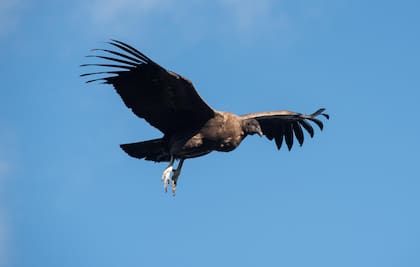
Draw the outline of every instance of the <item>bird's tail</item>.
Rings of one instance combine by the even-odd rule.
[[[121,144],[120,146],[126,153],[132,157],[158,162],[166,161],[170,161],[170,154],[169,154],[167,141],[162,138],[160,139],[156,139],[140,142],[125,144]]]

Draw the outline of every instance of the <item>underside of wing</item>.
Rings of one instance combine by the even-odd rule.
[[[92,78],[86,82],[93,82],[98,81],[107,84],[113,85],[127,107],[131,109],[138,117],[143,118],[153,126],[157,128],[165,134],[170,135],[176,131],[198,127],[214,116],[214,110],[206,104],[196,91],[192,83],[185,78],[175,73],[165,69],[131,46],[119,41],[113,40],[108,43],[119,50],[117,51],[106,49],[94,49],[91,51],[101,54],[90,55],[87,57],[101,60],[103,63],[86,64],[80,65],[85,67],[90,66],[105,68],[105,70],[83,74],[80,76]]]
[[[323,122],[317,117],[321,115],[327,119],[329,119],[329,114],[324,113],[325,109],[320,109],[315,112],[308,115],[284,110],[280,111],[260,112],[243,115],[242,118],[246,119],[255,118],[259,123],[263,134],[270,140],[274,139],[278,149],[280,149],[283,143],[285,142],[289,150],[293,147],[294,139],[298,141],[299,145],[302,145],[304,141],[304,130],[309,134],[311,138],[314,136],[314,130],[311,123],[316,124],[322,131],[323,127]]]

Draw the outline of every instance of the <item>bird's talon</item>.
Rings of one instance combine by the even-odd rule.
[[[172,166],[168,166],[164,171],[162,175],[162,181],[168,180],[170,177],[171,172],[173,171],[173,167]]]
[[[171,179],[170,177],[171,173],[173,170],[173,166],[168,166],[165,170],[162,175],[162,180],[164,185],[164,189],[166,193],[167,192],[167,188],[169,184]]]
[[[176,194],[176,181],[172,180],[171,181],[172,193],[174,197]]]

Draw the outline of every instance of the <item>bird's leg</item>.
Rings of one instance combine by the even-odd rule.
[[[173,196],[175,196],[176,192],[176,189],[177,181],[181,172],[182,167],[184,160],[184,158],[181,158],[178,164],[177,169],[174,170],[174,173],[172,177],[171,184]]]
[[[169,183],[170,179],[171,172],[173,171],[174,158],[172,154],[171,157],[169,164],[165,170],[164,171],[162,175],[162,180],[164,185],[164,189],[166,193],[167,191],[167,187]]]

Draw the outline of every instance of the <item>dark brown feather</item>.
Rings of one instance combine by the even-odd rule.
[[[314,132],[313,128],[308,122],[304,120],[300,120],[299,122],[302,127],[305,128],[305,129],[309,134],[311,138],[314,136]]]
[[[167,70],[157,64],[134,48],[122,42],[113,40],[110,44],[129,54],[127,55],[105,49],[96,49],[93,51],[101,51],[122,57],[123,59],[99,55],[95,55],[89,56],[121,63],[121,65],[109,64],[84,64],[81,66],[95,66],[117,68],[125,70],[86,73],[81,76],[85,76],[103,74],[114,74],[114,76],[99,77],[88,81],[104,81],[104,83],[112,84],[122,99],[126,106],[132,110],[138,117],[143,118],[166,135],[170,135],[176,131],[180,131],[194,127],[201,127],[206,121],[214,116],[214,110],[204,102],[198,94],[190,81],[175,73]]]
[[[276,111],[253,113],[241,116],[241,118],[246,119],[254,118],[258,121],[265,136],[271,141],[274,135],[277,148],[280,149],[281,146],[284,139],[289,150],[293,147],[293,140],[295,136],[301,146],[304,142],[304,135],[302,127],[309,133],[310,137],[314,137],[314,131],[312,126],[307,121],[311,121],[318,125],[321,130],[323,129],[323,122],[315,117],[321,115],[328,119],[328,115],[324,113],[325,109],[320,109],[312,114],[308,115],[284,110]]]
[[[149,160],[157,162],[168,161],[170,160],[170,156],[169,151],[168,144],[167,140],[163,139],[155,139],[146,141],[127,144],[121,144],[120,147],[129,155],[136,158],[141,159]]]
[[[286,144],[288,148],[289,152],[290,151],[293,145],[293,139],[294,141],[293,134],[293,128],[292,123],[286,123],[285,126],[285,138]]]
[[[273,131],[266,131],[268,134],[273,135],[277,133],[276,137],[275,138],[275,142],[278,150],[280,150],[281,146],[282,146],[284,133],[284,129],[282,124],[279,124],[277,128],[277,132]],[[265,134],[264,130],[263,131]]]
[[[304,135],[301,127],[297,121],[295,121],[291,124],[293,125],[293,129],[295,136],[298,141],[300,145],[301,147],[304,141]]]

